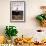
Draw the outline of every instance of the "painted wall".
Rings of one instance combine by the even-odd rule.
[[[45,5],[46,5],[46,0],[24,0],[26,2],[25,9],[25,20],[27,21],[23,22],[10,22],[10,0],[0,0],[0,34],[4,34],[5,29],[4,31],[6,25],[15,25],[17,27],[19,34],[18,32],[18,36],[21,36],[23,33],[24,37],[27,36],[29,37],[30,36],[31,38],[32,34],[36,34],[37,32],[36,31],[37,29],[41,29],[46,30],[46,28],[44,28],[40,27],[36,21],[35,16],[41,13],[40,6]],[[39,32],[37,36],[39,36],[39,34],[42,34],[40,33]],[[15,1],[16,0],[14,0],[14,1]],[[20,0],[18,0],[18,1],[19,1]],[[40,36],[40,37],[41,37],[42,36]],[[23,0],[22,0],[22,1],[23,1]]]

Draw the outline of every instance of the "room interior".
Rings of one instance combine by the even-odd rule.
[[[42,10],[40,8],[42,5],[44,8],[44,5],[46,10],[46,0],[1,0],[0,3],[0,44],[4,44],[8,43],[9,44],[13,44],[15,46],[46,46],[46,27],[42,26],[41,27],[39,21],[37,21],[36,16],[40,15],[41,13],[42,15]],[[10,19],[11,17],[11,13],[10,8],[11,10],[10,5],[10,1],[24,1],[25,3],[25,10],[24,8],[25,12],[24,11],[25,15],[25,21],[24,22],[20,21],[21,22],[17,21],[19,22],[13,21],[11,23]],[[10,30],[12,30],[12,33],[10,33],[11,31]],[[46,21],[44,21],[45,23],[46,23]],[[5,33],[6,31],[6,35]],[[15,18],[16,18],[16,17],[15,16]],[[13,28],[14,28],[14,29],[13,30]],[[9,30],[9,33],[8,31]],[[14,34],[14,32],[15,32],[15,33]],[[10,38],[10,39],[9,40],[9,38]],[[46,25],[46,24],[45,24],[45,25]]]

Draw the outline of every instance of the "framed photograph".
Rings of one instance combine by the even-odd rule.
[[[23,1],[10,1],[10,21],[13,21],[11,22],[16,21],[25,21],[25,2]]]

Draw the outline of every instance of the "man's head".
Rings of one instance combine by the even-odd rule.
[[[40,8],[45,15],[46,13],[46,6],[40,6]]]

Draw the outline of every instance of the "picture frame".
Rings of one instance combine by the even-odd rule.
[[[10,1],[10,21],[13,22],[24,22],[25,20],[25,1]]]

